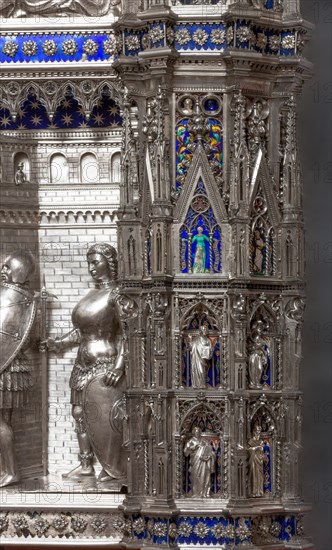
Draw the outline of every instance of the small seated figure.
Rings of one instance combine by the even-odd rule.
[[[15,175],[15,183],[16,185],[20,185],[26,183],[27,181],[27,179],[24,170],[24,165],[23,163],[19,163],[17,166],[17,169]]]

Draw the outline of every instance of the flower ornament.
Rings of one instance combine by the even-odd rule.
[[[280,37],[277,35],[271,35],[268,40],[268,44],[270,49],[275,52],[279,50],[280,44]]]
[[[270,533],[274,536],[278,538],[281,532],[281,526],[278,522],[274,521],[271,526],[270,529]]]
[[[176,41],[181,45],[185,45],[190,42],[190,34],[188,30],[188,29],[183,28],[183,29],[178,30],[175,34]]]
[[[220,44],[224,43],[226,38],[226,34],[225,30],[219,29],[213,29],[211,32],[211,42],[215,44]]]
[[[2,49],[2,52],[6,55],[10,57],[15,57],[19,47],[17,43],[12,40],[6,41]]]
[[[172,27],[167,27],[166,34],[167,40],[170,45],[172,45],[174,43],[175,37],[175,33]]]
[[[63,42],[62,47],[63,52],[68,56],[73,55],[78,51],[78,47],[76,42],[72,39],[68,39]]]
[[[133,521],[133,528],[134,532],[138,534],[142,534],[145,530],[145,523],[143,519],[141,518],[139,518]]]
[[[88,524],[86,520],[83,518],[79,516],[74,516],[76,517],[72,517],[71,521],[71,525],[74,531],[79,533],[83,533],[86,529]]]
[[[234,533],[235,535],[234,526],[229,524],[229,525],[226,526],[225,531],[225,537],[230,539],[234,539]]]
[[[162,28],[158,26],[151,28],[148,33],[151,41],[154,44],[164,39],[164,32]]]
[[[297,36],[297,44],[296,42],[297,49],[300,53],[303,49],[305,44],[304,35],[305,34],[299,33]]]
[[[107,528],[107,524],[105,520],[102,518],[97,517],[91,524],[92,527],[94,531],[98,534],[102,533]]]
[[[126,37],[126,44],[129,51],[133,51],[141,49],[140,48],[140,42],[139,35],[134,34]]]
[[[21,532],[27,529],[28,529],[28,525],[27,521],[25,517],[21,515],[16,518],[12,520],[12,522],[17,533],[23,533]]]
[[[103,49],[105,54],[110,55],[114,55],[116,52],[117,54],[117,42],[115,37],[114,36],[110,36],[108,40],[103,43]]]
[[[83,51],[88,55],[93,55],[97,52],[98,48],[98,44],[93,40],[91,39],[89,39],[85,41],[83,45]]]
[[[155,536],[160,537],[166,537],[167,533],[167,524],[165,523],[160,522],[156,522],[154,526],[154,532]]]
[[[58,47],[55,41],[53,40],[46,40],[42,45],[42,49],[45,55],[48,56],[52,56],[56,54],[58,50]]]
[[[59,516],[53,519],[52,525],[56,531],[60,532],[64,531],[68,524],[68,520],[66,519],[62,516]]]
[[[211,530],[211,531],[213,535],[216,539],[224,538],[225,536],[226,530],[224,525],[220,523],[218,523],[212,527]]]
[[[202,539],[206,537],[208,534],[210,530],[209,527],[202,522],[198,522],[196,526],[194,528],[194,532],[198,537]]]
[[[247,42],[251,37],[251,30],[249,27],[245,26],[242,26],[238,28],[236,34],[239,41],[241,43]]]
[[[238,527],[236,529],[236,535],[240,540],[242,542],[249,538],[251,533],[249,528],[245,522],[244,518],[240,519]]]
[[[193,528],[191,524],[185,521],[183,521],[179,524],[178,529],[178,535],[181,537],[189,537],[192,532]]]
[[[29,57],[35,56],[38,50],[38,46],[35,41],[29,40],[25,42],[24,42],[22,46],[22,50],[25,55]]]
[[[112,520],[112,528],[113,526],[114,530],[120,533],[121,533],[124,531],[125,527],[125,521],[122,517],[118,517]]]
[[[256,45],[259,49],[264,50],[267,44],[267,38],[265,34],[263,33],[258,33],[257,36],[256,41]]]
[[[291,50],[295,48],[295,36],[293,35],[286,35],[288,36],[284,36],[281,41],[281,46],[282,48],[287,50]]]
[[[49,528],[49,524],[47,520],[41,517],[39,517],[34,523],[34,527],[36,531],[37,536],[40,537],[44,535],[48,529]]]
[[[226,34],[226,40],[227,44],[231,44],[233,42],[234,38],[234,31],[232,26],[231,26],[227,29]]]
[[[0,518],[0,533],[4,531],[8,528],[8,520],[7,515],[1,515]]]
[[[205,30],[201,29],[197,29],[193,34],[193,41],[200,46],[202,46],[207,42],[208,38],[208,34]]]

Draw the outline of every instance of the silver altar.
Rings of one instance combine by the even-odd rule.
[[[26,540],[99,543],[112,542],[128,547],[177,549],[197,547],[236,548],[314,548],[303,532],[302,516],[310,509],[300,500],[298,463],[301,446],[302,397],[299,386],[302,330],[305,301],[302,191],[297,146],[297,98],[312,69],[302,54],[313,27],[301,18],[299,1],[183,2],[149,1],[64,3],[63,15],[50,26],[46,16],[54,16],[55,2],[23,2],[20,11],[9,0],[1,9],[5,32],[2,96],[4,209],[3,218],[7,247],[32,246],[47,289],[60,297],[38,312],[41,351],[35,351],[36,382],[30,398],[39,409],[21,423],[26,433],[20,435],[23,483],[10,485],[2,493],[1,537],[12,542],[23,535]],[[101,270],[90,258],[104,260],[101,244],[118,246],[118,278]],[[41,352],[47,359],[47,368],[41,369]],[[33,282],[37,292],[41,286],[38,275]],[[99,288],[92,288],[91,274]]]

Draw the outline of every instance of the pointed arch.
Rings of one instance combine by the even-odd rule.
[[[215,215],[219,223],[228,220],[227,211],[223,200],[219,193],[218,193],[216,184],[207,156],[202,145],[198,144],[190,167],[186,179],[183,189],[174,212],[175,221],[183,222],[186,215],[186,211],[195,193],[199,180],[202,180],[205,189],[210,202],[213,206]]]

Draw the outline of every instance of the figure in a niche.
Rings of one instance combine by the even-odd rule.
[[[48,349],[56,351],[78,344],[79,349],[70,380],[72,412],[76,425],[76,430],[80,452],[80,465],[62,477],[77,477],[94,475],[93,458],[93,450],[103,468],[97,480],[104,481],[115,479],[124,480],[126,476],[127,459],[126,452],[122,446],[123,395],[126,385],[124,373],[124,344],[121,320],[121,316],[134,316],[134,305],[131,299],[120,295],[116,286],[117,276],[117,251],[107,243],[99,243],[90,247],[87,253],[88,269],[96,285],[76,306],[72,313],[73,330],[60,338],[49,338],[46,342]],[[88,403],[94,406],[94,415],[96,410],[100,411],[99,421],[94,423],[90,420]]]
[[[261,437],[261,427],[258,423],[254,427],[252,437],[248,440],[249,460],[250,482],[250,491],[252,497],[259,497],[264,496],[264,472],[263,468],[264,454],[264,443]]]
[[[249,356],[249,387],[252,389],[260,389],[264,383],[266,383],[268,379],[268,372],[269,366],[267,344],[264,334],[265,327],[263,321],[257,320],[252,325],[252,331],[249,346],[250,355]]]
[[[213,354],[213,347],[210,339],[208,336],[208,329],[206,326],[202,326],[199,331],[199,335],[193,339],[191,334],[189,337],[189,341],[191,360],[191,380],[193,388],[206,388],[207,380],[207,373],[210,365],[209,364]]]
[[[5,260],[1,270],[0,298],[1,302],[1,326],[0,335],[1,353],[0,376],[0,451],[3,470],[0,480],[0,488],[19,481],[19,475],[14,448],[14,436],[12,426],[12,416],[13,410],[26,404],[28,400],[28,391],[33,386],[32,369],[29,359],[24,352],[28,345],[28,341],[35,315],[36,307],[32,296],[27,289],[29,281],[35,269],[35,263],[31,252],[19,252],[9,255]]]
[[[27,181],[27,179],[23,169],[24,169],[24,165],[23,163],[19,163],[17,166],[17,169],[15,175],[15,183],[16,185],[20,185],[26,183]]]
[[[191,497],[201,497],[199,498],[209,497],[211,486],[211,476],[214,471],[215,465],[215,454],[210,444],[204,440],[201,429],[199,427],[195,427],[192,432],[193,436],[186,444],[184,448],[184,455],[190,458],[189,470],[191,479]]]
[[[253,272],[257,274],[264,274],[264,264],[266,249],[266,245],[263,234],[257,227],[254,231],[252,246]]]
[[[209,239],[203,232],[203,227],[197,227],[197,233],[192,239],[192,244],[196,243],[196,248],[194,256],[193,267],[193,273],[206,273],[206,263],[207,247],[206,243],[209,243]]]

